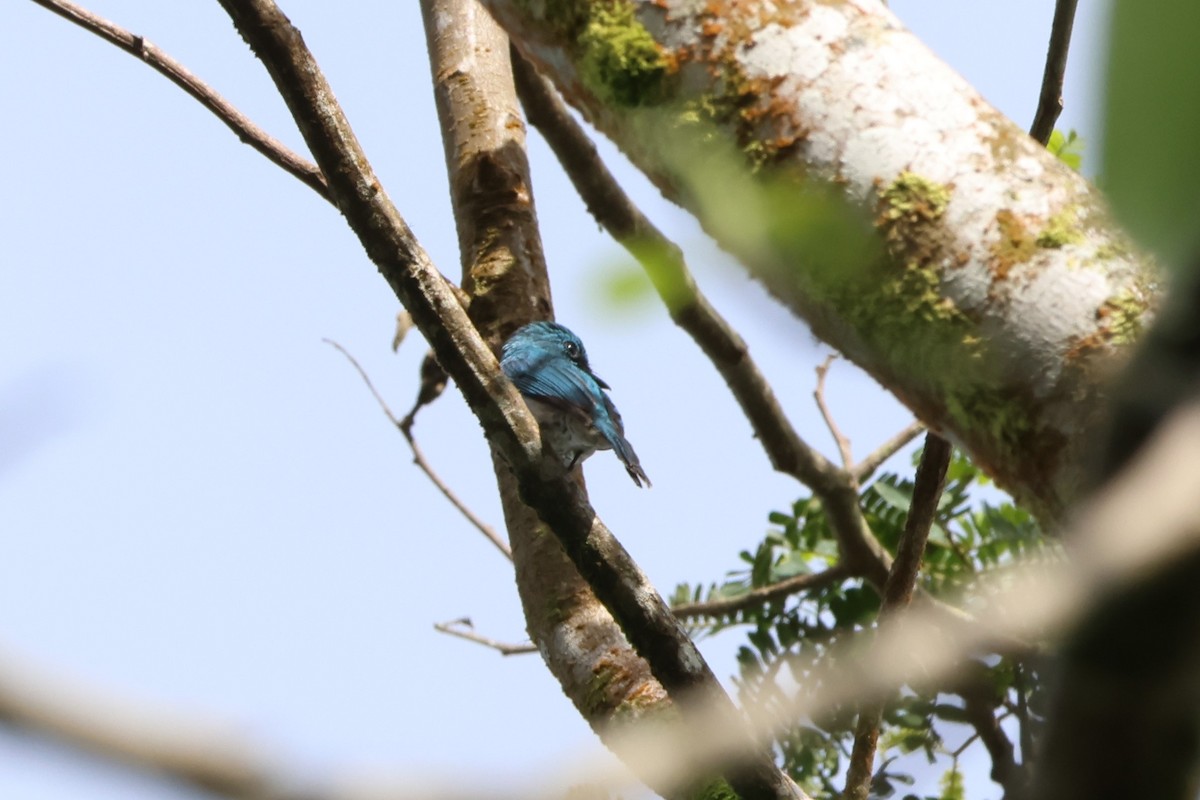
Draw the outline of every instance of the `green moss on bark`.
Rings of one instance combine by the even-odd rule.
[[[594,3],[577,39],[579,71],[585,85],[601,99],[627,107],[653,105],[662,100],[664,82],[669,72],[669,64],[661,48],[637,18],[630,2]]]
[[[890,230],[897,224],[916,224],[935,221],[942,216],[952,196],[952,188],[930,180],[913,172],[904,171],[880,193],[882,207],[879,218]]]
[[[1110,298],[1103,304],[1100,314],[1104,317],[1110,342],[1117,344],[1130,344],[1138,339],[1142,331],[1144,318],[1149,306],[1145,298],[1128,290]]]
[[[1084,233],[1080,228],[1078,216],[1074,209],[1068,208],[1062,210],[1055,214],[1048,220],[1046,225],[1039,233],[1036,241],[1037,247],[1054,249],[1084,241]]]

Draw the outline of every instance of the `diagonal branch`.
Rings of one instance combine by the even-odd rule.
[[[699,713],[699,705],[739,729],[738,713],[697,649],[644,574],[592,509],[581,487],[565,475],[548,478],[543,476],[540,434],[513,384],[502,377],[495,359],[380,184],[331,89],[298,30],[271,0],[221,0],[222,6],[270,74],[328,180],[331,196],[369,255],[386,278],[485,429],[490,441],[514,472],[522,499],[547,523],[569,557],[669,693],[680,700],[684,721]],[[799,793],[768,756],[746,741],[748,755],[728,770],[729,782],[744,799],[797,797]]]
[[[857,483],[861,485],[867,481],[881,465],[918,436],[925,428],[924,424],[918,421],[914,421],[880,446],[851,469],[851,473]]]
[[[755,607],[799,593],[824,587],[852,576],[849,570],[840,565],[835,565],[821,572],[798,575],[770,585],[760,587],[739,596],[701,602],[687,603],[674,606],[672,610],[677,617],[683,619],[706,616],[720,616]]]
[[[67,0],[32,0],[40,5],[140,59],[173,82],[209,110],[243,141],[319,194],[323,199],[331,200],[325,179],[318,167],[264,131],[207,84],[178,62],[145,39]]]
[[[687,267],[681,251],[631,201],[599,157],[594,146],[535,68],[514,48],[513,63],[518,92],[530,122],[544,135],[587,207],[599,223],[642,264],[674,321],[693,338],[727,383],[776,471],[792,476],[809,487],[825,504],[847,568],[882,588],[891,559],[872,534],[859,507],[857,489],[848,472],[835,466],[802,439],[788,420],[772,388],[751,357],[747,345],[701,293]]]
[[[1046,61],[1037,110],[1029,134],[1043,145],[1047,144],[1063,107],[1062,93],[1069,47],[1078,0],[1056,0]]]
[[[889,617],[908,606],[915,591],[921,561],[944,487],[947,470],[953,448],[946,440],[931,431],[926,437],[925,446],[916,475],[912,501],[898,548],[884,588],[880,619]],[[845,800],[866,800],[869,793],[883,710],[881,704],[862,709],[859,717],[846,780]]]
[[[1005,798],[1023,797],[1026,789],[1026,775],[1016,760],[1014,747],[995,714],[995,690],[990,681],[978,680],[966,682],[955,690],[964,700],[964,711],[968,722],[974,727],[992,762],[990,778],[1005,789]],[[1023,758],[1030,759],[1033,749],[1023,752]]]
[[[830,354],[822,364],[816,367],[817,382],[813,392],[813,396],[819,411],[838,449],[843,467],[850,472],[854,463],[850,440],[842,433],[825,400],[825,381],[833,361],[837,358],[836,354]]]

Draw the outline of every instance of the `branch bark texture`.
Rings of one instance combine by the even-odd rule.
[[[499,371],[496,360],[378,182],[371,167],[319,67],[296,28],[271,0],[220,0],[235,25],[268,70],[328,182],[331,195],[368,254],[386,278],[481,422],[491,441],[516,478],[521,500],[532,508],[560,541],[564,550],[681,709],[685,719],[702,710],[705,723],[719,718],[729,725],[739,725],[736,710],[684,630],[634,562],[596,515],[580,486],[568,478],[543,479],[540,439],[523,401]],[[766,753],[735,759],[740,766],[727,774],[732,787],[746,800],[800,796]]]
[[[943,489],[953,446],[936,434],[930,433],[926,435],[925,445],[916,475],[912,499],[895,560],[890,568],[884,589],[880,620],[892,615],[908,606],[916,589],[920,566]],[[860,712],[843,795],[844,800],[868,800],[883,711],[882,704],[865,708]]]
[[[872,374],[928,423],[960,444],[1007,489],[1049,521],[1056,521],[1079,492],[1087,441],[1102,404],[1102,381],[1113,371],[1154,303],[1156,275],[1114,227],[1098,192],[998,112],[922,45],[884,6],[872,0],[713,3],[655,0],[537,4],[505,0],[483,0],[525,55],[668,195],[696,214],[708,231],[819,335]]]
[[[463,286],[471,298],[469,312],[473,323],[495,350],[516,327],[552,315],[551,293],[539,235],[525,144],[525,130],[518,111],[507,36],[475,0],[422,0],[421,4],[462,259]],[[620,724],[634,724],[645,719],[677,719],[678,711],[644,659],[638,656],[613,618],[571,562],[552,532],[521,499],[518,487],[508,466],[497,458],[496,474],[513,554],[518,590],[530,638],[571,702],[600,737],[620,755]],[[663,784],[654,788],[669,799],[690,797],[687,789]]]

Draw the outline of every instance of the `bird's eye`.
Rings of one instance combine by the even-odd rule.
[[[565,353],[572,359],[578,358],[580,351],[579,345],[572,341],[566,341],[563,346]]]

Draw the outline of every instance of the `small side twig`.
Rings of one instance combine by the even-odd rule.
[[[1056,0],[1050,39],[1037,110],[1030,131],[1031,136],[1043,145],[1047,145],[1063,106],[1062,93],[1069,47],[1078,0]]]
[[[537,648],[531,644],[513,644],[501,642],[479,634],[474,631],[471,620],[466,617],[434,624],[434,628],[442,633],[476,643],[495,650],[505,656],[527,654],[537,652]]]
[[[821,365],[816,367],[817,381],[813,394],[817,406],[837,446],[844,468],[852,471],[853,461],[850,441],[839,429],[825,400],[825,380],[831,365],[836,358],[837,354],[830,354]]]
[[[916,586],[920,564],[943,490],[952,447],[945,439],[931,432],[926,435],[925,448],[915,477],[913,496],[896,556],[884,587],[880,618],[886,618],[910,604]],[[847,800],[866,800],[869,793],[882,716],[882,706],[876,705],[860,712],[843,797]]]
[[[420,385],[417,397],[413,406],[403,419],[398,422],[398,426],[407,438],[412,438],[411,430],[415,422],[415,417],[420,409],[434,402],[444,391],[448,383],[448,376],[436,359],[431,350],[425,354],[420,369]]]
[[[677,618],[684,619],[705,616],[719,616],[754,607],[795,594],[820,588],[852,576],[850,570],[841,565],[835,565],[821,572],[798,575],[770,585],[757,588],[739,596],[714,600],[681,604],[671,608]]]
[[[492,527],[480,519],[439,477],[425,459],[411,432],[411,416],[404,420],[397,418],[376,388],[365,370],[353,355],[338,342],[327,338],[322,340],[343,354],[360,375],[386,416],[402,434],[412,450],[414,462],[453,506],[511,562],[512,555],[508,545],[495,531]]]
[[[272,162],[297,178],[327,201],[332,202],[325,177],[317,166],[264,131],[206,83],[180,63],[141,36],[136,35],[80,6],[66,0],[33,0],[39,5],[94,34],[143,61],[170,80],[199,102],[235,133],[238,137]]]
[[[867,481],[883,463],[916,438],[925,428],[924,424],[919,421],[914,421],[906,427],[881,445],[865,458],[853,467],[850,471],[856,482],[861,485]]]

